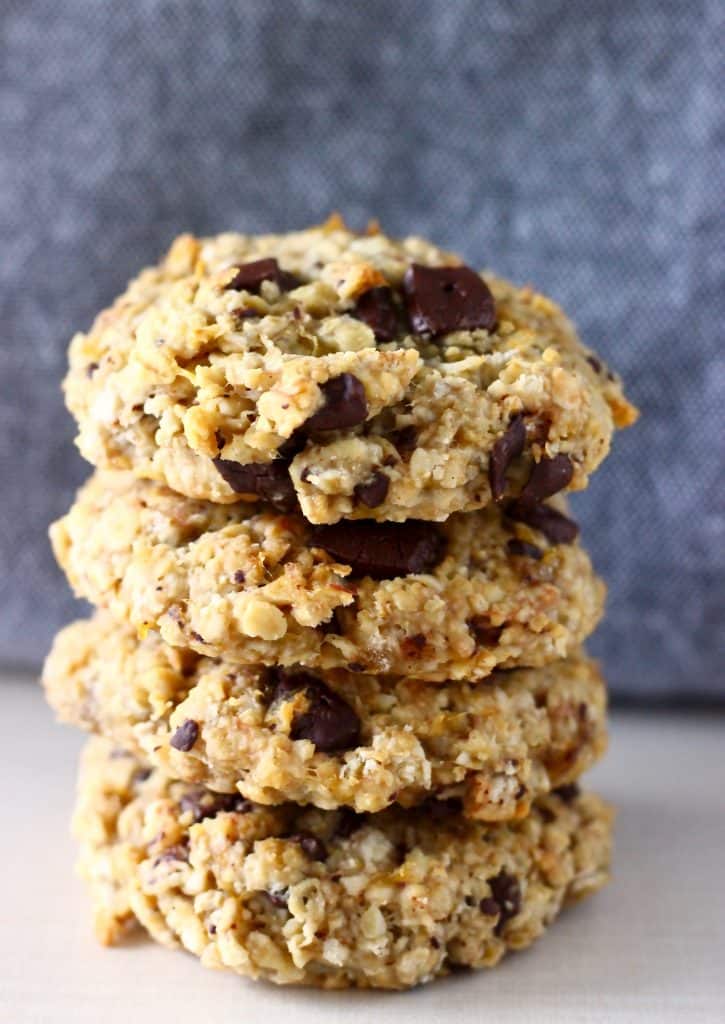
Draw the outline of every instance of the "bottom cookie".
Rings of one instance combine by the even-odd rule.
[[[74,830],[81,844],[80,873],[91,883],[96,930],[102,942],[115,943],[137,921],[162,945],[187,948],[209,967],[226,967],[246,976],[282,983],[332,987],[408,988],[460,967],[494,966],[508,949],[524,948],[540,935],[564,905],[601,887],[607,881],[611,842],[611,810],[598,798],[569,785],[539,800],[524,821],[493,825],[463,819],[456,805],[429,802],[413,810],[392,808],[375,815],[357,815],[347,810],[323,811],[290,804],[268,808],[167,778],[101,738],[90,740],[82,758]]]

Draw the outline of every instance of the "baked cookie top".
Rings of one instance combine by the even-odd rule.
[[[455,515],[442,524],[413,520],[402,524],[362,521],[312,527],[303,517],[239,503],[226,505],[185,498],[163,486],[128,473],[107,471],[95,473],[81,490],[71,511],[50,529],[55,552],[76,593],[143,631],[155,628],[168,644],[238,663],[349,670],[363,673],[408,675],[424,680],[481,679],[498,667],[537,666],[568,655],[591,632],[601,615],[605,592],[576,536],[578,527],[564,514],[562,502],[529,506],[518,502]]]
[[[520,823],[488,825],[462,818],[454,801],[413,810],[390,809],[374,816],[286,806],[268,808],[169,779],[101,738],[89,742],[82,761],[74,830],[81,844],[80,870],[91,884],[96,931],[103,942],[117,942],[137,920],[164,946],[182,946],[200,957],[203,964],[282,984],[305,984],[326,988],[359,987],[406,988],[444,974],[458,966],[483,967],[495,965],[508,949],[521,949],[539,937],[564,904],[595,891],[607,881],[611,841],[611,811],[600,799],[571,787],[543,798]]]
[[[66,401],[79,426],[77,443],[83,455],[98,467],[124,469],[165,483],[183,495],[225,503],[256,495],[285,511],[300,509],[311,523],[333,523],[342,518],[443,520],[452,512],[476,509],[524,489],[541,498],[564,488],[580,489],[607,453],[614,428],[629,425],[636,415],[612,372],[579,341],[569,321],[551,300],[487,274],[481,276],[420,237],[396,241],[375,230],[358,235],[333,218],[322,226],[288,234],[256,236],[228,233],[205,239],[180,236],[160,265],[143,271],[113,305],[98,316],[90,331],[73,337],[65,386]]]
[[[359,812],[379,812],[394,802],[410,807],[433,795],[438,799],[461,798],[464,815],[490,821],[524,817],[534,800],[552,788],[574,781],[605,750],[605,687],[595,664],[581,652],[542,668],[493,673],[484,686],[457,681],[434,686],[406,677],[375,677],[338,669],[322,673],[241,666],[169,647],[153,632],[140,641],[134,630],[99,612],[93,619],[76,622],[59,633],[44,666],[43,680],[49,702],[63,720],[101,734],[175,778],[266,804],[293,802],[327,808],[347,806]]]

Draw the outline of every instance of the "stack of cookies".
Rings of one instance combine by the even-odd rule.
[[[608,452],[613,431],[636,418],[615,376],[581,344],[559,307],[539,294],[476,271],[420,238],[392,241],[374,227],[358,235],[334,217],[322,227],[285,235],[179,238],[161,265],[144,271],[72,346],[65,390],[82,453],[97,467],[68,514],[51,528],[54,551],[74,590],[98,610],[59,633],[43,673],[48,698],[61,718],[94,733],[82,759],[75,827],[100,939],[115,943],[137,922],[164,945],[185,947],[209,965],[280,983],[404,989],[459,967],[486,967],[538,937],[563,906],[605,883],[610,853],[610,810],[575,781],[606,748],[605,683],[581,646],[601,616],[604,596],[562,494],[582,487]]]

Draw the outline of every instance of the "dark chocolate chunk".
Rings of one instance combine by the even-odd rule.
[[[492,898],[488,897],[480,900],[479,905],[479,909],[485,916],[497,916],[500,912],[499,904]]]
[[[539,531],[553,544],[568,544],[573,542],[579,534],[579,528],[577,524],[562,513],[552,507],[534,502],[518,500],[511,503],[506,509],[506,515],[511,519],[518,522],[522,522]]]
[[[373,508],[377,507],[383,503],[388,493],[390,481],[389,477],[384,473],[380,471],[375,471],[372,476],[366,482],[356,485],[354,489],[354,496],[357,501],[369,508]]]
[[[512,418],[502,436],[498,438],[494,444],[490,455],[488,473],[492,496],[495,501],[500,501],[505,492],[506,480],[506,472],[511,462],[523,452],[526,439],[526,431],[523,416],[519,414]]]
[[[428,267],[414,263],[405,274],[403,285],[410,320],[414,333],[439,335],[458,330],[471,330],[477,328],[492,330],[496,321],[494,299],[488,287],[475,271],[466,266],[442,267]]]
[[[286,837],[291,841],[298,843],[305,854],[312,860],[323,861],[327,858],[327,849],[323,841],[310,833],[306,832],[299,832]]]
[[[252,810],[254,804],[237,793],[228,794],[215,792],[199,787],[195,787],[186,791],[179,801],[181,811],[191,813],[194,822],[196,823],[207,818],[212,818],[223,812],[247,813]]]
[[[597,374],[601,373],[602,367],[601,362],[593,356],[587,354],[586,360]]]
[[[536,560],[540,560],[543,556],[543,552],[538,546],[521,540],[517,538],[512,538],[507,543],[507,550],[510,555],[530,558]]]
[[[244,584],[246,577],[244,570],[236,570],[233,574],[233,583],[240,585]]]
[[[293,740],[304,739],[310,740],[322,752],[331,752],[350,749],[358,745],[360,736],[360,721],[356,713],[348,703],[320,680],[304,672],[289,674],[277,669],[272,701],[287,699],[299,690],[304,690],[309,705],[307,710],[294,716],[291,726],[290,736]]]
[[[500,935],[506,923],[521,911],[521,891],[519,882],[515,877],[508,874],[505,870],[501,870],[498,875],[488,880],[492,895],[500,910],[500,916],[495,929],[496,934]]]
[[[476,615],[468,619],[466,624],[479,645],[484,646],[491,647],[496,645],[504,628],[504,624],[493,626],[488,616],[482,614]]]
[[[226,289],[243,290],[254,293],[259,293],[263,281],[274,281],[282,292],[296,288],[299,283],[293,275],[281,269],[276,259],[272,258],[267,258],[250,262],[237,266],[234,278],[226,285]]]
[[[559,454],[551,458],[544,458],[533,465],[529,479],[520,496],[523,500],[540,501],[555,494],[565,488],[571,480],[573,475],[573,466],[569,457],[564,454]]]
[[[187,752],[191,750],[199,736],[199,727],[197,722],[188,718],[175,732],[170,740],[170,745],[176,749],[183,752]]]
[[[309,544],[323,549],[338,562],[350,565],[355,576],[369,576],[375,579],[389,579],[404,575],[427,572],[436,566],[444,556],[445,544],[444,536],[431,523],[409,519],[404,523],[378,523],[367,520],[361,520],[316,527],[311,534]]]
[[[320,387],[324,400],[323,404],[303,425],[304,431],[325,431],[350,428],[365,421],[368,411],[367,401],[363,384],[357,377],[349,373],[343,373],[326,381]]]
[[[392,290],[386,286],[370,288],[358,298],[356,305],[352,312],[353,316],[363,322],[372,329],[378,342],[385,343],[394,340],[399,330],[398,314],[394,303]]]
[[[553,790],[553,794],[557,796],[565,802],[570,804],[579,796],[581,791],[578,783],[574,782],[569,784],[563,785]]]
[[[298,504],[295,490],[289,475],[289,463],[281,458],[271,462],[242,465],[233,461],[217,458],[213,462],[216,470],[237,494],[254,494],[267,502],[280,511],[289,512],[297,510]]]
[[[396,449],[401,458],[407,462],[417,445],[418,435],[418,431],[415,426],[411,425],[394,431],[389,435],[389,439]]]

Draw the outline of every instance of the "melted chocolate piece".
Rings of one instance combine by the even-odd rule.
[[[369,289],[358,298],[356,305],[352,312],[353,316],[363,322],[372,329],[378,342],[384,343],[393,341],[399,332],[399,321],[398,314],[390,287],[384,286]]]
[[[432,268],[413,263],[406,273],[403,284],[409,317],[414,332],[420,334],[427,333],[439,335],[457,330],[492,329],[496,322],[494,299],[488,287],[475,271],[466,266],[438,267]]]
[[[511,503],[506,509],[506,515],[514,521],[524,523],[544,534],[547,539],[553,544],[571,544],[579,534],[579,528],[576,523],[557,510],[547,505],[526,501],[519,500]]]
[[[254,494],[282,512],[290,512],[298,509],[297,497],[289,473],[289,462],[283,458],[271,462],[242,465],[234,461],[217,458],[212,460],[216,469],[237,494]]]
[[[498,438],[494,444],[490,455],[488,472],[491,491],[494,501],[500,501],[505,492],[506,480],[506,472],[511,462],[523,452],[526,439],[526,431],[523,416],[519,414],[513,417],[503,435]]]
[[[571,480],[573,475],[573,466],[569,457],[564,454],[559,454],[551,458],[544,458],[533,465],[529,479],[520,496],[525,501],[540,501],[557,493],[565,488]]]
[[[307,432],[338,430],[355,426],[365,421],[368,413],[368,406],[364,386],[357,377],[349,373],[344,373],[328,380],[320,386],[324,399],[323,405],[304,422],[302,429]]]
[[[320,526],[313,529],[309,543],[324,550],[337,561],[350,566],[355,576],[366,576],[381,580],[412,574],[428,572],[438,564],[444,555],[445,539],[434,525],[423,521],[409,520],[404,523],[378,523],[367,520],[350,522],[341,521],[333,525]]]
[[[258,294],[264,281],[272,281],[276,283],[281,291],[289,291],[296,287],[299,283],[293,275],[281,269],[276,259],[272,258],[265,258],[236,266],[236,275],[225,287],[226,289],[243,290]]]

